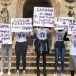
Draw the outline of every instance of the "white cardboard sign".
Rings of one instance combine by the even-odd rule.
[[[74,18],[70,17],[55,17],[54,21],[55,23],[55,30],[66,29],[68,29],[69,21],[69,20]]]
[[[54,17],[54,8],[46,7],[34,7],[33,20],[33,26],[47,27],[53,27]]]
[[[76,34],[76,19],[71,19],[69,22],[68,30],[68,34]]]
[[[2,24],[4,23],[0,24],[0,43],[5,44],[12,44],[12,40],[11,29],[11,25],[9,24]]]
[[[28,32],[32,31],[32,18],[12,18],[11,21],[11,26],[12,32]]]

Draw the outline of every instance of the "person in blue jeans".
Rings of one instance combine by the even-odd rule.
[[[12,60],[11,62],[12,54],[12,44],[13,38],[13,34],[11,32],[11,36],[10,34],[11,38],[10,43],[4,43],[2,40],[1,51],[1,56],[0,69],[0,76],[3,76],[4,75],[4,71],[3,68],[4,70],[5,57],[6,55],[8,59],[8,76],[11,76],[11,64]],[[4,40],[4,39],[5,38],[1,39]],[[9,41],[8,40],[8,42],[9,42]]]
[[[65,50],[65,46],[63,38],[64,38],[65,32],[64,30],[56,30],[55,33],[55,37],[56,35],[55,39],[56,37],[55,41],[56,39],[54,47],[55,57],[55,61],[54,68],[55,66],[54,72],[54,76],[57,76],[57,69],[59,56],[60,54],[61,60],[61,67],[62,65],[61,71],[61,75],[64,76],[65,76],[64,71],[64,62]]]
[[[4,73],[3,70],[5,60],[5,56],[7,53],[8,59],[8,76],[12,75],[11,74],[11,63],[12,51],[12,44],[4,44],[2,45],[1,56],[1,64],[0,68],[1,72],[0,71],[0,76],[3,76]]]

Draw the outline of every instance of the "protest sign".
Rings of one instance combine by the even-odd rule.
[[[11,28],[10,24],[2,24],[4,23],[0,24],[0,42],[3,44],[12,44],[12,39],[11,32]]]
[[[68,34],[76,34],[76,19],[70,19],[68,29]]]
[[[65,29],[68,29],[69,21],[71,19],[73,19],[73,17],[55,17],[54,21],[55,23],[55,30],[58,30],[63,29],[61,30]]]
[[[32,31],[32,18],[12,18],[11,21],[11,26],[12,32],[28,32]]]
[[[34,7],[33,20],[33,26],[47,27],[53,27],[54,17],[54,8],[46,7]]]

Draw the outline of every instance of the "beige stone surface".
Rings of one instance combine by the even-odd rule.
[[[65,7],[65,5],[70,6],[68,5],[75,6],[74,10],[76,14],[76,2],[71,4],[68,3],[63,0],[49,0],[49,2],[51,2],[55,10],[55,16],[67,16],[68,10],[69,9]],[[10,3],[12,4],[7,7],[10,13],[10,18],[15,17],[22,17],[23,13],[23,9],[24,3],[27,1],[25,0],[6,0],[8,1],[12,2]],[[0,12],[3,7],[1,4],[1,0],[0,1]]]
[[[24,76],[38,76],[35,74],[27,74]],[[49,74],[46,76],[55,76],[53,74]],[[16,74],[12,74],[11,76],[18,76]],[[66,76],[70,76],[70,74],[66,74]],[[8,76],[6,73],[4,76]],[[61,76],[61,74],[58,74],[58,76]],[[39,76],[44,76],[42,74]],[[22,74],[19,75],[22,76]],[[76,75],[75,74],[75,76],[76,76]]]

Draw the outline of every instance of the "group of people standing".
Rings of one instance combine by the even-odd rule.
[[[43,61],[43,72],[44,76],[47,76],[46,67],[46,56],[48,49],[48,42],[47,42],[48,40],[47,35],[48,33],[52,33],[55,34],[55,42],[54,49],[55,61],[54,68],[55,66],[54,72],[54,76],[57,76],[57,72],[58,60],[60,54],[61,58],[61,68],[62,66],[61,72],[61,76],[65,76],[65,72],[64,67],[65,66],[64,63],[65,52],[65,48],[64,39],[63,41],[64,36],[67,31],[68,30],[54,30],[53,26],[51,29],[50,29],[43,27],[37,27],[33,29],[33,33],[35,34],[35,39],[34,43],[36,55],[37,55],[36,59],[37,67],[37,76],[40,76],[39,63],[40,59],[40,55],[42,55],[39,53],[42,53]],[[19,76],[19,71],[20,59],[21,54],[22,56],[23,72],[23,75],[21,76],[25,76],[26,70],[26,65],[27,67],[26,62],[26,56],[28,45],[27,39],[30,35],[30,34],[26,32],[27,33],[23,32],[18,32],[20,33],[14,33],[10,34],[12,35],[12,40],[13,40],[15,36],[16,38],[15,51],[16,57],[16,62],[17,76]],[[1,63],[0,70],[0,76],[4,75],[3,74],[3,70],[4,62],[6,51],[8,52],[8,75],[11,75],[11,65],[12,49],[12,44],[2,44],[1,54],[2,58],[1,56],[1,61],[0,65]],[[74,76],[74,74],[76,66],[76,35],[71,36],[73,35],[69,36],[67,36],[72,43],[72,47],[70,51],[70,70],[71,76]]]
[[[48,49],[49,51],[48,39],[47,35],[48,33],[52,33],[56,35],[54,35],[55,37],[54,52],[55,57],[54,72],[54,76],[57,76],[58,75],[57,72],[58,74],[57,70],[59,55],[61,56],[61,68],[62,66],[61,72],[61,76],[65,76],[65,72],[64,68],[65,66],[64,62],[65,52],[65,47],[64,38],[65,34],[67,34],[67,30],[56,30],[53,28],[49,29],[44,27],[37,27],[33,29],[33,33],[35,34],[34,41],[35,50],[36,54],[37,58],[36,56],[37,70],[37,76],[40,76],[39,63],[40,59],[40,55],[42,54],[43,62],[43,72],[44,76],[47,76],[46,65],[46,56]],[[27,38],[32,35],[28,34],[30,33],[20,32],[18,33],[11,33],[12,37],[12,39],[13,41],[15,36],[16,38],[15,48],[16,60],[16,64],[17,76],[19,76],[19,71],[20,59],[21,54],[22,56],[23,75],[21,76],[25,76],[26,70],[26,57],[28,45],[28,41],[27,41],[28,39]],[[0,76],[2,76],[4,74],[3,70],[5,58],[6,51],[8,55],[7,54],[8,58],[8,75],[10,76],[11,74],[11,64],[12,60],[11,62],[12,52],[12,44],[2,44],[1,49],[1,55],[0,70]],[[72,35],[70,36],[68,35],[69,36],[66,35],[67,38],[65,39],[69,38],[67,39],[70,40],[72,44],[72,46],[70,50],[70,72],[71,76],[74,76],[75,71],[76,67],[76,35]],[[5,23],[8,21],[9,21],[9,14],[7,8],[3,9],[2,8],[1,15],[2,17],[1,18],[4,24]],[[70,14],[69,12],[68,15]]]

